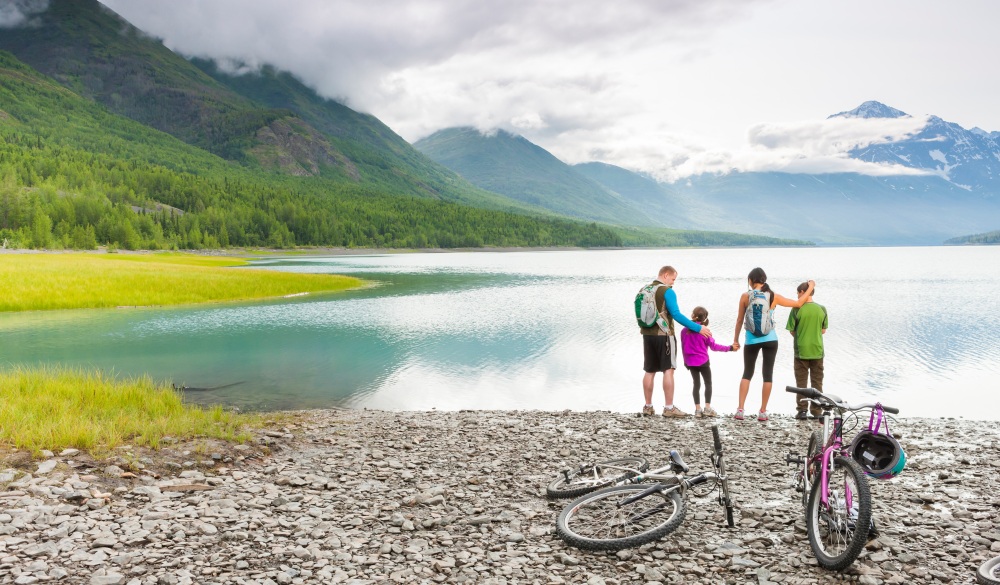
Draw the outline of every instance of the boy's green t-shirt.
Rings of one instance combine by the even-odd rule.
[[[825,307],[814,302],[809,302],[796,309],[792,309],[785,329],[795,332],[794,338],[795,358],[800,359],[822,359],[824,355],[823,330],[828,328],[828,316]]]

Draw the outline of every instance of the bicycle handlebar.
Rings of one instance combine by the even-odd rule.
[[[868,404],[848,405],[843,399],[831,394],[825,394],[813,388],[800,388],[792,386],[786,386],[786,392],[793,393],[815,400],[820,403],[825,403],[837,408],[845,410],[859,410],[867,408],[874,408],[877,404]],[[883,411],[892,414],[899,414],[899,409],[897,408],[881,405]]]

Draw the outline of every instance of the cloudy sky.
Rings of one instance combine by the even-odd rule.
[[[1000,4],[994,0],[684,0],[502,0],[170,0],[100,0],[138,27],[160,38],[174,51],[253,65],[268,63],[292,72],[321,93],[376,116],[411,142],[446,126],[471,125],[487,131],[498,127],[519,133],[569,163],[598,160],[675,179],[695,172],[763,169],[811,172],[851,170],[881,174],[903,171],[850,161],[843,153],[851,147],[912,134],[932,114],[964,126],[1000,131],[1000,79],[995,68],[1000,47],[994,39]],[[913,119],[892,121],[826,120],[828,115],[854,108],[867,100],[877,100],[913,115]]]

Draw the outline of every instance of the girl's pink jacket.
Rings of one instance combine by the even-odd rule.
[[[709,361],[708,348],[718,352],[729,352],[732,346],[722,345],[715,342],[714,339],[705,337],[699,333],[696,333],[689,329],[685,328],[681,330],[681,344],[685,367],[697,367],[703,365]]]

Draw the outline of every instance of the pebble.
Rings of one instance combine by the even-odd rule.
[[[785,454],[804,451],[814,424],[775,415],[767,424],[718,418],[736,505],[737,527],[730,529],[713,497],[686,497],[687,515],[679,530],[653,543],[613,553],[583,551],[567,545],[555,535],[555,518],[568,502],[544,498],[545,487],[560,470],[596,460],[638,455],[662,466],[670,449],[681,451],[693,474],[709,469],[710,421],[606,413],[514,411],[406,412],[333,410],[292,413],[295,425],[262,431],[256,443],[271,452],[266,458],[247,448],[164,464],[165,476],[100,463],[94,476],[68,465],[80,452],[66,449],[28,468],[0,468],[0,585],[56,582],[83,585],[462,583],[518,584],[576,583],[615,585],[633,583],[798,585],[817,584],[973,583],[979,563],[1000,552],[1000,448],[1000,423],[900,418],[892,428],[903,436],[909,464],[897,479],[871,482],[876,520],[881,534],[844,573],[827,572],[815,562],[805,534],[800,495],[792,489],[794,469],[785,465]]]

